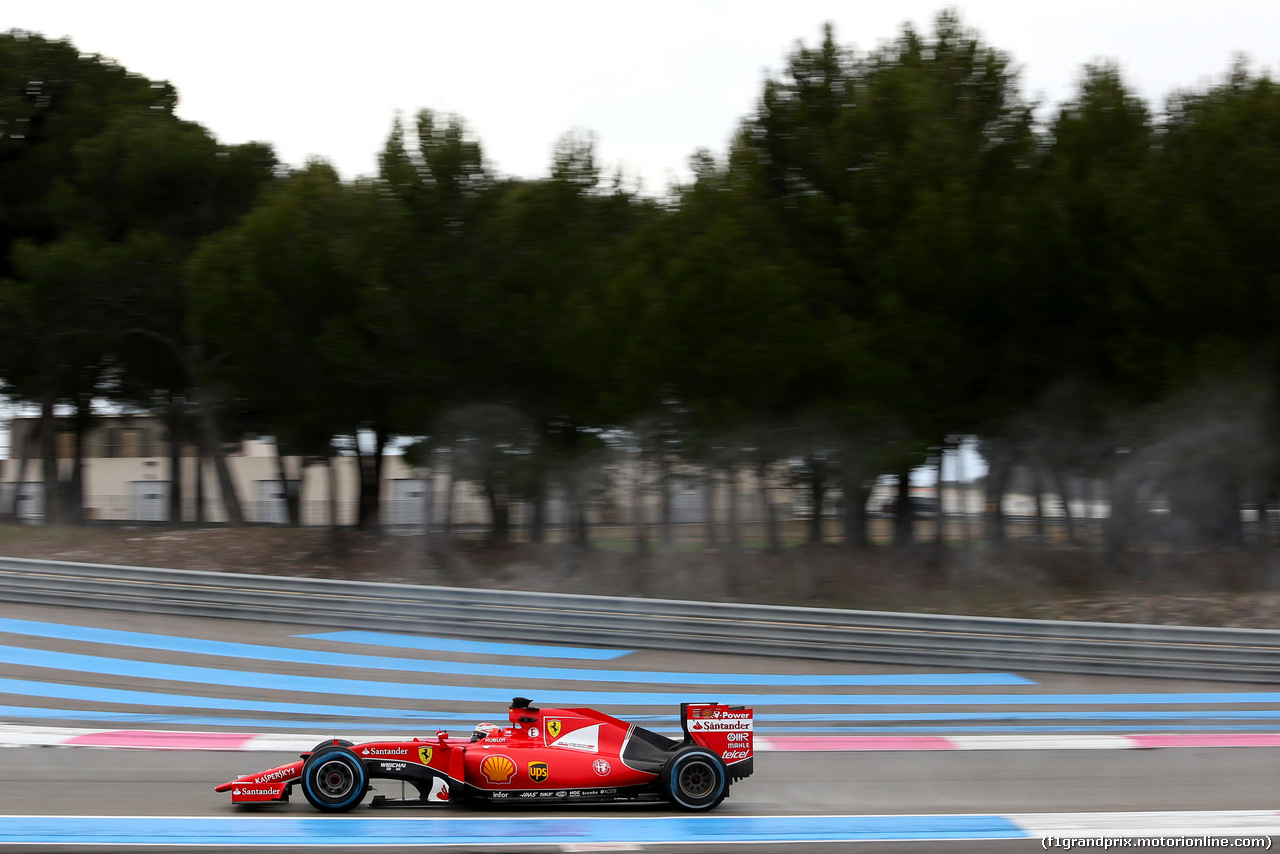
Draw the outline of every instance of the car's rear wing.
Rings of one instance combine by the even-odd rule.
[[[735,780],[751,775],[753,768],[753,710],[738,706],[728,706],[713,702],[681,704],[681,725],[686,740],[707,748],[717,753],[725,763],[731,778]]]

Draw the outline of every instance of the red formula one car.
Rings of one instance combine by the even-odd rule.
[[[453,739],[442,730],[429,740],[371,742],[357,745],[337,739],[320,743],[298,761],[224,783],[216,791],[231,792],[233,805],[287,801],[295,784],[314,808],[323,812],[346,812],[361,803],[374,780],[403,781],[417,790],[418,798],[375,796],[370,806],[424,805],[465,800],[496,802],[571,802],[664,799],[681,808],[698,812],[713,809],[727,796],[730,784],[753,773],[753,711],[711,702],[681,704],[682,741],[677,741],[590,709],[542,709],[531,706],[528,698],[513,698],[507,727],[480,723],[469,740]]]

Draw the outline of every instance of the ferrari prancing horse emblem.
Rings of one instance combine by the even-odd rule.
[[[433,748],[429,747],[420,747],[418,750],[418,755],[422,764],[426,765],[430,763],[433,753]]]
[[[548,735],[551,739],[555,739],[559,737],[562,729],[562,725],[561,721],[552,719],[545,722],[545,728]]]

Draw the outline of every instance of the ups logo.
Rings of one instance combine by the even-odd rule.
[[[528,769],[528,777],[534,782],[542,782],[548,779],[549,775],[549,771],[547,763],[543,762],[530,762]]]
[[[420,747],[418,750],[418,755],[422,764],[426,765],[430,763],[433,753],[433,748],[429,747]]]
[[[548,735],[551,739],[555,739],[560,736],[562,729],[562,721],[553,719],[545,721],[545,728]]]

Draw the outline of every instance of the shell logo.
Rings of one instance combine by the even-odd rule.
[[[497,785],[509,784],[516,771],[516,764],[507,756],[499,754],[487,756],[480,765],[481,772],[489,783]]]

